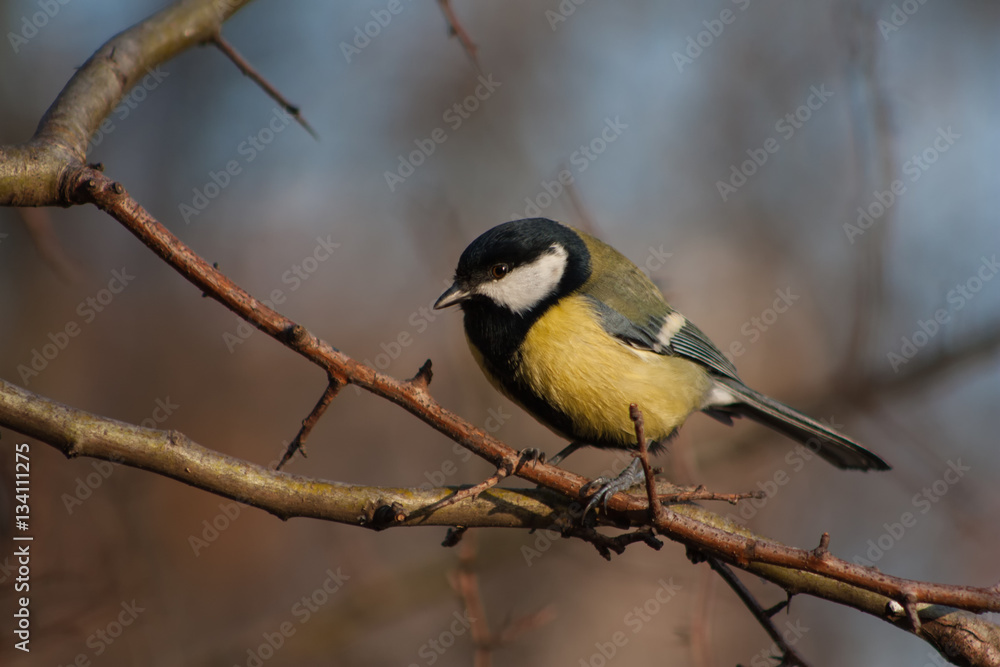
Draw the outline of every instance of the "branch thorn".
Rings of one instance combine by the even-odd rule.
[[[412,385],[421,390],[426,390],[433,377],[431,360],[428,358],[420,368],[415,376],[408,381]]]
[[[810,552],[810,557],[821,560],[829,556],[829,550],[830,536],[828,532],[824,532],[822,535],[818,546]]]

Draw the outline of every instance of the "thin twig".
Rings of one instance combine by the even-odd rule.
[[[298,450],[304,458],[308,456],[304,446],[308,436],[327,408],[343,386],[341,382],[331,375],[328,378],[328,384],[323,394],[307,417],[303,421],[300,429],[275,467],[279,471],[292,457]]]
[[[212,37],[211,42],[221,51],[247,76],[259,86],[305,129],[315,140],[319,141],[319,136],[302,115],[299,107],[293,104],[269,82],[218,32]]]
[[[657,494],[654,472],[649,460],[648,449],[644,431],[644,421],[642,413],[637,404],[632,403],[629,409],[630,417],[633,421],[638,449],[638,456],[644,472],[645,482],[651,517],[652,521],[659,521],[663,516],[663,507]]]
[[[460,502],[470,498],[476,499],[485,491],[496,486],[496,485],[510,474],[506,468],[498,468],[496,472],[488,478],[472,486],[464,487],[456,491],[451,495],[429,506],[425,510],[426,513],[431,513]]]
[[[646,527],[614,536],[609,536],[599,532],[593,528],[578,522],[563,529],[564,536],[573,536],[591,543],[605,560],[611,561],[612,552],[621,555],[629,545],[641,542],[657,551],[662,548],[663,542],[656,537],[651,527]]]
[[[730,567],[713,556],[709,556],[707,560],[711,568],[716,571],[733,590],[758,622],[782,652],[783,659],[781,664],[802,667],[808,667],[808,663],[787,642],[772,622],[771,617],[742,582],[735,574]]]
[[[530,458],[534,458],[534,454],[522,453],[517,464],[513,467],[505,465],[498,467],[495,473],[488,478],[474,485],[456,490],[452,496],[447,497],[425,509],[427,513],[433,512],[470,498],[477,498],[485,491],[496,486],[505,478],[516,471]],[[424,365],[429,369],[429,363]]]
[[[448,25],[450,34],[457,37],[466,53],[473,63],[477,70],[482,71],[478,59],[478,48],[467,31],[465,29],[455,13],[450,0],[438,0],[440,6]]]
[[[723,501],[735,505],[741,500],[750,499],[760,499],[765,497],[765,493],[761,491],[730,493],[719,493],[708,491],[704,485],[699,485],[692,490],[688,490],[674,493],[658,493],[657,496],[661,503],[689,502],[698,500]]]

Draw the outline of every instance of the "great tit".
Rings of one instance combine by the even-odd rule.
[[[453,283],[435,303],[436,310],[458,304],[464,313],[464,327],[471,352],[493,386],[571,444],[549,461],[556,464],[581,446],[636,450],[637,444],[629,407],[634,402],[642,410],[651,453],[657,452],[695,410],[730,425],[733,417],[748,417],[805,445],[841,469],[888,470],[890,465],[843,434],[746,386],[731,363],[701,330],[667,304],[657,287],[631,261],[607,244],[583,232],[548,219],[534,218],[501,223],[475,239],[460,256]],[[600,488],[588,507],[643,479],[637,460],[616,480],[595,479]]]

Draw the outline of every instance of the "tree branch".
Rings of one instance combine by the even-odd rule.
[[[478,71],[481,69],[478,59],[478,49],[475,43],[458,18],[451,4],[451,0],[438,0],[439,5],[448,25],[449,33],[457,38],[468,56]]]
[[[332,375],[328,379],[328,384],[323,394],[308,416],[302,422],[302,426],[287,448],[276,466],[276,470],[280,470],[286,462],[292,458],[296,452],[300,452],[306,458],[305,441],[340,390],[342,386]]]
[[[308,132],[317,141],[320,137],[302,115],[299,107],[291,103],[279,90],[263,77],[222,35],[220,31],[211,37],[211,42],[236,65],[239,70],[257,84]]]
[[[103,121],[121,101],[125,94],[155,67],[196,45],[211,41],[223,22],[251,0],[182,0],[112,38],[96,51],[76,72],[44,115],[33,137],[24,145],[0,146],[0,205],[17,206],[67,206],[74,203],[67,181],[85,162],[88,143]]]
[[[0,424],[51,445],[69,457],[87,456],[149,471],[266,511],[280,518],[307,517],[379,529],[394,525],[455,525],[532,528],[549,527],[567,502],[551,491],[535,489],[516,491],[494,489],[462,504],[428,514],[424,509],[454,492],[453,488],[424,490],[357,486],[323,481],[281,472],[221,454],[196,443],[180,432],[148,429],[93,414],[50,400],[0,379]],[[392,518],[404,516],[398,521],[375,520],[388,514],[382,507],[393,507]]]
[[[720,575],[750,611],[754,617],[765,630],[774,643],[782,653],[782,665],[801,667],[808,667],[808,663],[783,637],[771,620],[773,614],[763,608],[749,590],[728,566],[714,558],[709,558],[708,562],[711,568]]]

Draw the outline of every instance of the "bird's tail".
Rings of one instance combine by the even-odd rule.
[[[736,379],[718,375],[714,381],[735,398],[733,402],[710,405],[705,412],[725,422],[730,415],[746,417],[764,425],[806,446],[832,464],[842,469],[873,470],[889,470],[890,466],[885,461],[846,436],[790,407],[751,389]]]

